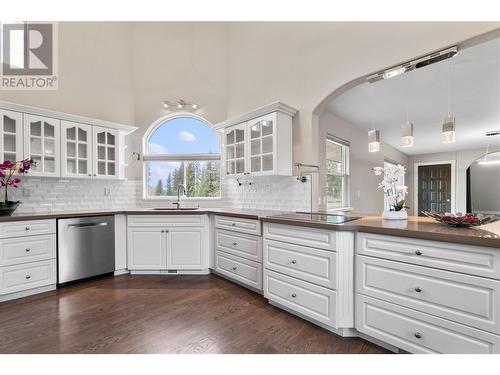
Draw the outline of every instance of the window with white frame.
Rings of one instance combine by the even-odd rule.
[[[348,142],[328,134],[326,141],[326,183],[325,190],[327,201],[327,210],[334,210],[348,207],[349,205],[348,181],[349,175],[349,142]]]
[[[144,166],[144,199],[169,199],[177,196],[178,187],[182,184],[186,189],[186,197],[194,199],[220,198],[221,194],[220,183],[220,136],[214,131],[209,123],[197,116],[187,114],[170,117],[152,125],[152,129],[146,133],[144,140],[143,160]]]

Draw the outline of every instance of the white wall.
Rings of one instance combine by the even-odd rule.
[[[455,161],[455,211],[463,213],[467,211],[466,202],[467,197],[466,186],[466,172],[468,167],[476,160],[485,154],[485,148],[478,148],[480,149],[462,150],[455,152],[447,152],[416,155],[410,156],[408,170],[408,184],[410,188],[410,192],[408,204],[412,209],[413,214],[417,216],[418,208],[414,198],[415,190],[415,164],[418,163],[431,163],[430,162],[438,164],[443,161]]]
[[[324,111],[319,118],[319,135],[320,139],[319,150],[320,159],[319,162],[320,169],[319,174],[319,200],[318,204],[320,209],[326,209],[326,198],[324,194],[325,178],[325,163],[326,147],[325,143],[327,134],[330,134],[350,142],[350,170],[349,183],[350,205],[356,212],[370,214],[381,214],[384,208],[384,203],[383,192],[377,187],[381,177],[374,175],[372,168],[376,166],[383,166],[384,160],[389,159],[403,165],[408,165],[408,156],[400,152],[389,145],[382,143],[381,152],[373,153],[368,152],[368,137],[366,132],[329,111]]]

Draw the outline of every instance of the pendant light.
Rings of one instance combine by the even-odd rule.
[[[373,130],[368,131],[368,151],[372,153],[381,151],[380,150],[380,132],[377,130],[373,129]]]
[[[405,123],[401,125],[401,147],[413,147],[414,143],[413,130],[413,125],[410,121],[406,121]]]
[[[448,115],[444,118],[442,126],[442,144],[454,143],[456,138],[455,133],[455,118],[450,115],[450,95],[451,97],[450,88],[451,66],[451,61],[448,66],[448,71],[447,104],[447,111]]]

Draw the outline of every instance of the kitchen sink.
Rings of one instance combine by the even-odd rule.
[[[200,208],[198,207],[179,207],[181,208],[173,207],[159,207],[157,208],[152,208],[152,210],[159,211],[182,211],[197,210]]]

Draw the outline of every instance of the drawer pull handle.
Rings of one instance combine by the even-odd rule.
[[[297,297],[296,293],[295,293],[291,294],[292,299],[293,298],[296,298]]]
[[[26,226],[25,229],[26,231],[30,231],[28,230],[32,229],[28,226]]]
[[[28,253],[32,250],[30,248],[26,248],[25,251],[26,252]]]
[[[32,277],[30,275],[26,275],[25,277],[26,279],[30,279]]]
[[[298,262],[296,260],[292,260],[291,262],[292,264],[296,264]]]
[[[422,255],[422,251],[418,250],[416,250],[415,253],[417,256],[421,256]]]
[[[232,267],[232,270],[235,270],[233,271],[237,270],[237,267],[233,266],[235,267]]]
[[[236,226],[236,223],[231,223],[232,226]]]
[[[237,246],[237,243],[235,242],[233,242],[233,246]]]
[[[420,287],[416,287],[414,288],[415,292],[420,293],[422,292],[422,289]]]
[[[414,334],[415,338],[419,339],[423,338],[422,337],[421,333],[417,332]]]

